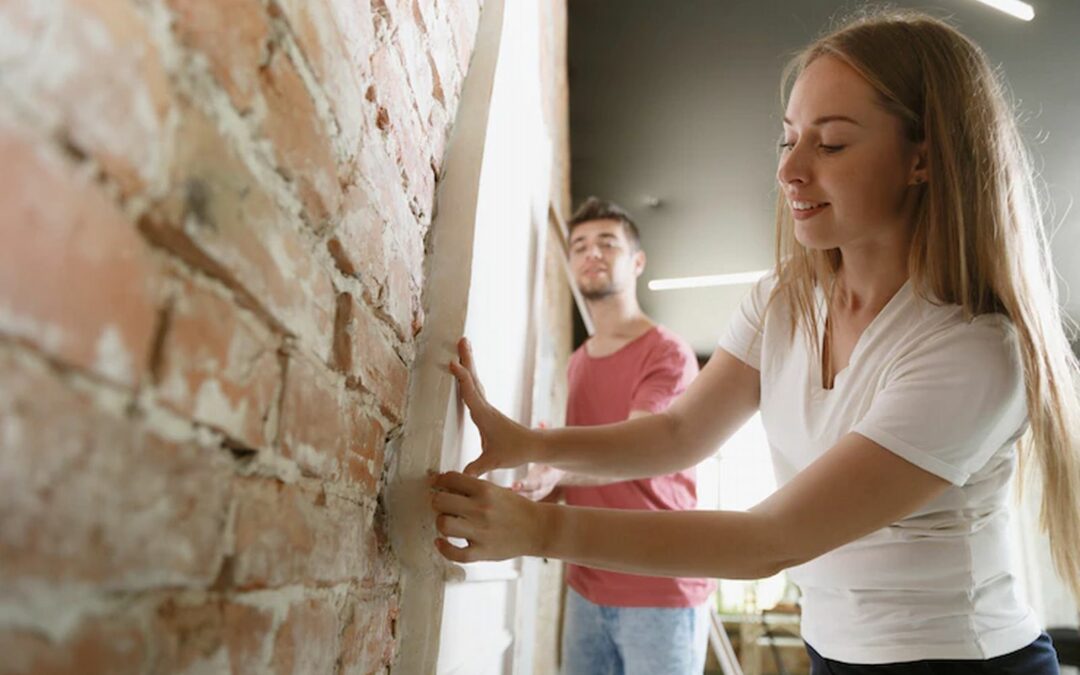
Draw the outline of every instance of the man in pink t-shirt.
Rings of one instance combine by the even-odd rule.
[[[595,324],[596,334],[572,354],[569,366],[568,426],[606,424],[664,411],[698,373],[697,359],[688,345],[674,333],[653,323],[641,310],[636,295],[636,281],[646,265],[637,230],[627,213],[612,203],[590,198],[576,212],[570,222],[570,264]],[[563,630],[563,672],[567,675],[588,675],[606,672],[700,675],[703,669],[707,636],[707,601],[715,587],[711,580],[641,576],[568,565],[568,588]],[[532,499],[542,499],[559,487],[567,504],[586,507],[661,510],[693,509],[696,505],[696,483],[693,469],[654,478],[616,482],[568,473],[536,464],[514,489]]]

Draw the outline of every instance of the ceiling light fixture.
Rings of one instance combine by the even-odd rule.
[[[1015,17],[1025,21],[1030,21],[1034,18],[1035,12],[1033,6],[1027,3],[1017,0],[976,0],[976,1],[994,8]]]
[[[754,283],[769,273],[769,269],[749,272],[664,279],[651,280],[648,284],[648,288],[653,291],[735,285]]]

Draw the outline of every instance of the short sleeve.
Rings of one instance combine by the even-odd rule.
[[[643,411],[656,414],[665,410],[688,386],[698,371],[697,360],[689,346],[670,338],[662,341],[653,349],[632,394],[630,411]]]
[[[766,309],[776,281],[776,273],[771,273],[755,283],[748,294],[744,297],[718,342],[718,346],[757,370],[761,371],[761,354],[764,331]]]
[[[962,485],[989,461],[994,454],[1017,439],[1025,428],[1027,419],[1022,368],[1012,327],[1004,317],[989,315],[949,329],[942,335],[928,339],[899,360],[891,370],[884,387],[876,394],[866,414],[855,426],[853,430],[925,470],[958,485]]]

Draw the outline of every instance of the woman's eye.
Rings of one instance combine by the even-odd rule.
[[[841,145],[833,145],[821,144],[819,147],[825,152],[830,154],[838,152],[844,149],[847,146]]]
[[[782,141],[779,145],[780,149],[785,150],[791,150],[795,145],[794,141]]]

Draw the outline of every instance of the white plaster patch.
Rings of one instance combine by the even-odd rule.
[[[191,394],[188,385],[187,379],[179,372],[171,372],[168,376],[163,379],[158,386],[159,392],[167,399],[175,401],[188,401]]]
[[[0,304],[0,331],[4,331],[19,337],[30,339],[40,345],[43,350],[56,353],[61,350],[64,340],[64,334],[61,327],[50,323],[43,323],[20,313],[19,311],[4,304]]]
[[[59,585],[54,581],[44,581],[20,579],[10,583],[5,583],[0,589],[0,626],[15,626],[33,629],[43,633],[55,642],[63,642],[87,616],[107,612],[110,608],[111,603],[99,596],[96,590],[89,586],[74,584]]]
[[[187,664],[183,670],[184,675],[217,675],[221,673],[231,672],[230,659],[224,646],[220,647],[209,656],[197,660]]]
[[[307,467],[321,477],[336,478],[339,472],[339,465],[335,458],[305,443],[301,443],[293,446],[296,461],[301,465]]]
[[[233,403],[221,388],[220,382],[216,379],[210,379],[203,382],[195,396],[194,414],[197,418],[218,426],[238,437],[243,438],[248,405],[247,401],[242,401],[239,405],[234,407]]]
[[[297,275],[294,261],[286,249],[282,236],[278,232],[268,233],[267,242],[268,250],[275,263],[280,270],[284,278],[294,280],[296,279]]]
[[[99,336],[95,348],[95,357],[94,366],[96,370],[120,382],[133,382],[135,378],[135,372],[134,361],[125,344],[119,329],[111,323],[102,332]]]
[[[8,448],[17,448],[22,445],[24,436],[22,420],[16,416],[12,415],[4,415],[0,422],[0,446]],[[0,469],[0,475],[2,475],[2,469]]]
[[[273,478],[278,479],[287,484],[293,484],[299,481],[301,476],[299,468],[295,462],[275,454],[259,452],[249,469],[251,475]]]
[[[161,439],[175,443],[186,443],[195,440],[203,445],[213,445],[218,441],[209,432],[197,427],[193,431],[193,425],[189,421],[153,404],[147,394],[140,401],[146,427]]]
[[[16,5],[12,3],[0,4],[0,63],[6,67],[12,62],[27,57],[39,42],[39,30],[46,22],[48,12],[55,12],[55,7],[50,7],[48,2],[35,2]],[[22,11],[19,29],[15,24],[16,18],[13,13]],[[25,30],[25,26],[29,26],[30,30]]]

